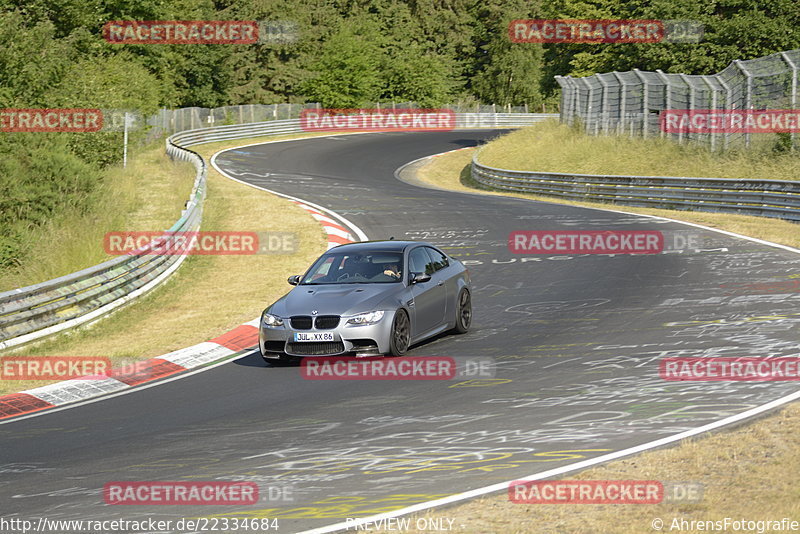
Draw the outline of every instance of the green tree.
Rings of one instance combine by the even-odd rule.
[[[704,25],[704,34],[700,43],[686,43],[552,44],[545,45],[545,70],[548,88],[556,86],[551,76],[560,75],[586,76],[599,72],[626,71],[634,68],[688,74],[712,74],[718,72],[735,59],[752,59],[776,52],[800,47],[800,33],[796,29],[800,24],[800,11],[796,0],[773,0],[766,2],[755,0],[718,0],[711,2],[700,0],[656,0],[652,2],[628,2],[624,0],[610,0],[602,4],[590,4],[573,0],[555,0],[547,4],[549,17],[599,19],[604,18],[674,20],[692,20]]]
[[[300,85],[300,91],[307,100],[319,102],[325,107],[338,108],[352,108],[361,107],[376,101],[380,96],[383,83],[380,71],[380,66],[383,58],[381,50],[373,40],[360,35],[350,25],[346,25],[322,45],[318,59],[311,63],[310,68],[316,74]]]
[[[39,225],[67,209],[86,210],[91,204],[92,193],[100,179],[98,170],[70,152],[67,139],[60,133],[0,133],[0,153],[4,154],[0,161],[0,268],[12,267],[19,263],[29,249],[35,245],[25,241],[26,231]]]
[[[400,102],[415,102],[419,107],[430,108],[450,103],[457,83],[452,76],[453,66],[448,64],[445,58],[424,52],[418,45],[410,45],[395,56],[387,58],[383,66],[381,76],[384,86],[380,100]]]
[[[60,82],[47,93],[47,100],[51,107],[73,108],[98,108],[107,112],[118,111],[134,111],[147,118],[159,109],[159,87],[158,80],[128,54],[119,54],[103,58],[87,59],[75,63],[65,74]],[[121,160],[122,152],[122,132],[110,132],[78,133],[67,134],[72,151],[85,161],[105,165]]]
[[[8,0],[4,6],[0,7],[1,11],[17,11],[28,24],[33,25],[46,21],[51,23],[54,30],[54,36],[58,38],[66,37],[78,28],[91,29],[99,29],[107,20],[107,16],[103,8],[103,0]]]
[[[68,39],[55,39],[55,26],[50,21],[41,21],[31,25],[19,11],[11,11],[0,15],[0,82],[5,100],[3,107],[36,107],[47,106],[45,95],[46,91],[58,82],[69,67],[71,61],[76,60],[78,55]]]

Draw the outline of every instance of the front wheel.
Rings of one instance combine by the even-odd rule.
[[[464,288],[459,295],[457,303],[455,326],[453,330],[457,333],[462,334],[467,332],[471,324],[472,315],[471,298],[469,291]]]
[[[390,354],[393,356],[401,356],[407,352],[410,342],[410,322],[407,313],[402,308],[395,313],[391,334],[390,347]]]

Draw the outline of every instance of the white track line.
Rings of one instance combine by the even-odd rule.
[[[282,193],[249,183],[238,179],[228,174],[219,167],[216,162],[216,157],[225,152],[253,146],[276,143],[305,140],[305,137],[300,139],[287,139],[248,144],[221,150],[212,156],[210,162],[214,169],[223,176],[237,182],[259,190],[268,192],[294,201],[316,209],[330,216],[346,227],[354,231],[359,241],[365,241],[369,240],[366,234],[356,225],[344,217],[329,209],[324,207],[293,196]],[[343,135],[340,133],[329,136],[319,136],[307,139],[317,139],[322,138],[337,137]],[[347,134],[350,135],[359,135],[357,134]]]
[[[789,251],[795,253],[800,253],[800,249],[785,245],[771,242],[756,238],[728,231],[705,226],[700,224],[677,220],[666,217],[619,210],[614,209],[574,205],[572,204],[561,204],[575,208],[609,212],[667,221],[690,226],[726,235],[733,237],[758,243],[764,245]],[[489,196],[502,196],[506,198],[512,198],[523,201],[555,204],[559,204],[559,200],[567,200],[554,197],[550,200],[541,200],[516,197],[507,194],[495,195],[489,195],[479,192],[452,190],[434,186],[428,188],[454,193],[480,196],[484,197]],[[406,167],[421,161],[465,149],[461,148],[454,150],[420,158],[405,164],[398,168],[395,172],[395,178]],[[408,185],[419,187],[426,187],[412,183]],[[702,213],[714,213],[712,212],[699,212]],[[499,193],[505,193],[501,191],[496,191]],[[545,198],[546,195],[539,195]]]
[[[96,397],[49,408],[27,414],[0,420],[0,425],[13,423],[27,419],[42,416],[119,396],[136,392],[194,375],[214,368],[240,356],[245,351],[237,351],[236,353],[224,357],[219,362],[192,370],[182,372],[175,376],[159,380],[149,384],[142,384],[128,387],[124,390],[107,394],[101,394]],[[324,219],[322,226],[328,234],[339,235],[349,239],[353,236],[347,234],[342,236],[342,231],[323,224],[328,221],[352,229],[358,236],[359,242],[368,240],[367,235],[354,224],[331,210],[304,200],[275,192],[269,191],[280,196],[290,199],[305,209],[313,217],[316,212],[323,212],[338,219],[338,223],[321,215],[316,216]],[[271,142],[263,142],[235,147],[218,152],[212,156],[211,161],[215,169],[222,175],[230,179],[248,186],[256,187],[232,177],[220,170],[214,162],[216,155],[227,150],[233,150],[247,146],[267,144]],[[167,276],[181,263],[177,261],[170,269],[169,273],[162,273],[162,276]],[[257,326],[259,318],[242,324]],[[273,142],[282,142],[292,140],[288,139]],[[28,390],[20,393],[30,393]],[[167,355],[153,357],[160,358]],[[141,291],[145,288],[141,288],[137,292]],[[255,187],[260,190],[267,190]]]
[[[738,414],[697,428],[640,445],[561,467],[468,491],[440,499],[428,501],[393,511],[301,532],[296,534],[324,534],[353,528],[385,519],[393,518],[451,504],[507,489],[512,481],[532,481],[553,477],[666,445],[738,422],[786,404],[800,398],[800,390],[763,405]],[[675,220],[669,218],[610,209],[568,205],[573,207],[618,213],[668,221],[692,226],[800,254],[799,249],[693,223]],[[417,159],[398,168],[394,173],[396,177],[403,168],[417,162],[446,154],[454,150]],[[467,192],[436,188],[448,192],[487,196],[480,193]],[[505,195],[497,195],[509,198],[517,198],[534,202],[548,202]],[[556,198],[552,203],[558,203]]]
[[[41,411],[4,420],[0,420],[0,425],[13,423],[27,419],[42,416],[69,409],[93,403],[128,394],[137,392],[164,384],[170,382],[181,379],[215,368],[241,356],[242,350],[227,357],[223,360],[198,369],[185,371],[175,376],[167,378],[148,384],[134,386],[122,391],[89,399],[66,405],[52,408],[48,408]]]
[[[528,481],[539,480],[560,475],[666,445],[693,436],[744,420],[800,398],[799,391],[766,404],[741,413],[694,429],[626,449],[561,467],[491,485],[443,498],[421,503],[394,511],[305,531],[296,534],[323,534],[356,527],[365,523],[378,521],[442,506],[496,492],[507,490],[510,484],[515,481]]]

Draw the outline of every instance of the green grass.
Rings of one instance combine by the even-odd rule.
[[[325,250],[327,240],[322,228],[304,209],[281,197],[240,184],[222,176],[209,166],[208,177],[208,193],[204,208],[202,231],[293,231],[299,249],[289,254],[229,255],[189,256],[181,267],[167,281],[140,299],[86,328],[79,328],[23,347],[13,353],[25,356],[80,356],[109,357],[116,367],[209,340],[257,317],[266,306],[288,291],[287,276],[301,272]],[[163,190],[150,183],[146,197],[137,192],[137,209],[125,217],[132,223],[144,226],[163,216],[172,222],[189,193],[166,194],[179,169],[166,160],[149,171],[164,174],[161,179]],[[13,381],[0,381],[0,395],[46,385],[48,381]],[[250,139],[194,148],[208,161],[213,153],[224,146],[232,147],[254,142]],[[159,200],[162,195],[183,199],[174,213]],[[155,152],[141,163],[154,164],[161,156]]]
[[[159,231],[169,228],[178,219],[191,191],[195,176],[194,166],[185,162],[173,162],[164,154],[163,142],[156,142],[138,151],[124,170],[121,166],[108,168],[95,196],[97,200],[86,213],[69,207],[40,226],[28,228],[24,232],[27,251],[18,265],[0,271],[0,292],[37,283],[71,273],[111,259],[105,252],[103,245],[104,233],[111,231]]]
[[[648,480],[700,482],[705,487],[702,501],[696,504],[618,505],[548,504],[513,504],[504,492],[411,516],[413,526],[417,517],[452,519],[460,534],[561,532],[578,534],[602,532],[628,534],[658,531],[651,527],[654,517],[666,521],[662,532],[668,532],[673,518],[697,520],[798,518],[800,511],[793,477],[786,475],[800,471],[800,449],[794,445],[800,426],[800,403],[794,402],[776,413],[735,429],[685,440],[675,447],[650,451],[562,477],[569,480]],[[767,158],[762,154],[713,155],[704,150],[685,146],[663,146],[662,142],[586,136],[552,122],[512,133],[488,144],[480,154],[481,163],[502,168],[559,172],[657,175],[720,176],[721,163],[735,161],[741,163],[733,177],[797,179],[797,155]],[[470,165],[474,150],[460,150],[432,158],[415,173],[423,183],[449,190],[511,197],[661,216],[705,225],[800,248],[798,225],[785,221],[733,214],[678,211],[573,201],[538,195],[487,190],[470,177]],[[631,166],[626,159],[635,156],[641,159]],[[788,280],[800,277],[800,273],[787,275]],[[391,531],[378,529],[375,534],[387,534]],[[428,532],[412,528],[407,532]]]
[[[120,166],[107,169],[103,181],[93,196],[98,200],[87,213],[68,208],[42,225],[24,230],[26,253],[13,268],[0,269],[0,292],[34,284],[71,273],[111,259],[103,249],[103,235],[110,231],[160,231],[169,228],[179,217],[190,194],[195,175],[194,167],[187,162],[171,161],[164,151],[163,141],[159,140],[130,154],[128,167],[124,169]],[[269,141],[320,136],[330,134],[326,132],[262,137],[201,145],[193,150],[202,149],[207,155],[220,148]]]
[[[587,174],[645,175],[790,180],[800,180],[800,158],[796,152],[776,153],[766,146],[750,151],[711,152],[707,147],[691,144],[681,144],[662,138],[632,138],[625,136],[590,136],[577,129],[550,120],[509,134],[487,145],[480,153],[480,163],[504,169]]]

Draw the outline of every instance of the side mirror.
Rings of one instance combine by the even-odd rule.
[[[419,283],[423,283],[431,280],[431,276],[430,274],[422,273],[416,273],[412,278],[411,283],[414,284]]]
[[[290,276],[287,280],[290,285],[294,285],[295,286],[299,284],[301,277],[301,275],[292,275],[294,276]]]

